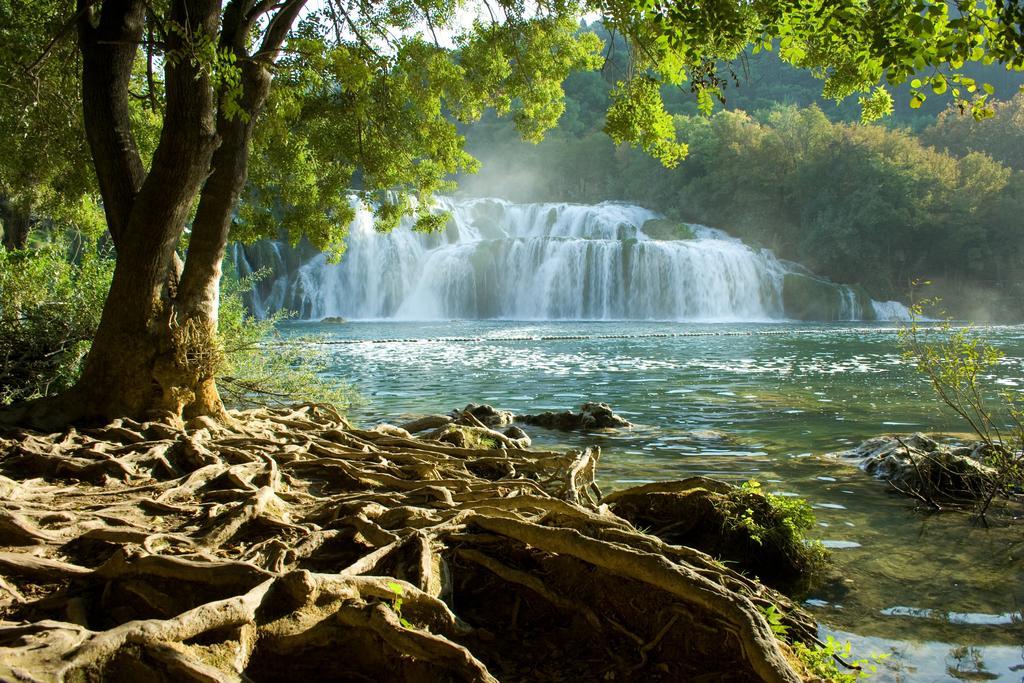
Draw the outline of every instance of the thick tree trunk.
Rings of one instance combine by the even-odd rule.
[[[132,133],[129,100],[129,86],[133,65],[143,34],[145,3],[140,0],[108,0],[99,6],[88,0],[78,0],[79,21],[78,28],[80,51],[83,57],[82,84],[83,112],[86,133],[98,179],[109,231],[116,246],[125,233],[132,204],[145,178],[145,169]]]
[[[186,59],[166,64],[166,108],[161,136],[149,173],[127,206],[108,211],[108,220],[117,248],[117,266],[96,336],[80,381],[73,391],[86,398],[90,414],[82,417],[144,416],[154,412],[169,412],[180,416],[196,398],[196,376],[203,374],[203,367],[213,362],[208,331],[178,318],[176,300],[177,261],[175,251],[198,192],[209,173],[211,158],[219,143],[215,128],[213,88],[201,66]],[[187,34],[217,34],[220,2],[207,1],[173,4],[170,20],[188,29]],[[89,137],[99,176],[114,175],[121,183],[109,183],[119,190],[133,171],[124,169],[123,152],[94,143],[95,135]],[[94,111],[98,119],[121,114],[87,103],[84,112]],[[100,93],[88,91],[89,78],[83,78],[85,102]],[[169,49],[182,49],[180,37],[170,39]],[[132,18],[137,10],[131,6],[125,16]],[[130,29],[141,36],[142,25]],[[114,222],[124,221],[116,233]]]

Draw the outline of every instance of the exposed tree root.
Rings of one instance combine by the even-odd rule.
[[[657,680],[800,681],[786,647],[777,641],[760,611],[772,603],[783,609],[791,634],[810,641],[815,624],[787,599],[690,548],[670,545],[609,512],[594,481],[599,450],[560,454],[521,450],[498,438],[504,449],[473,449],[411,436],[402,428],[354,429],[335,413],[315,405],[294,409],[235,413],[228,424],[119,421],[101,429],[50,434],[10,432],[0,442],[0,679],[33,681],[96,680],[210,681],[341,680],[460,681]]]

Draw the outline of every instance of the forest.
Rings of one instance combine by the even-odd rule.
[[[1018,93],[1021,76],[997,67],[976,68],[972,76],[994,85],[993,117],[980,123],[954,106],[940,107],[934,97],[919,109],[897,108],[891,117],[871,125],[860,125],[856,102],[824,100],[816,79],[779,60],[774,51],[743,55],[722,95],[726,102],[711,116],[702,115],[686,92],[666,87],[665,100],[679,138],[690,147],[686,161],[670,171],[642,152],[616,146],[602,131],[612,83],[627,67],[617,62],[606,31],[596,27],[610,57],[601,72],[574,73],[566,80],[566,110],[557,129],[536,146],[523,143],[508,123],[491,116],[467,129],[467,149],[482,161],[481,172],[460,178],[460,191],[481,196],[495,195],[518,201],[595,202],[617,199],[648,206],[675,220],[718,227],[839,282],[862,285],[874,298],[910,301],[912,281],[931,281],[930,289],[917,297],[941,297],[947,314],[963,320],[1020,321],[1022,298],[1016,273],[1022,258],[1021,234],[1014,219],[1022,210],[1021,164],[1024,160],[1024,97]]]
[[[1024,6],[975,0],[839,0],[678,2],[674,0],[0,0],[0,625],[0,681],[511,681],[837,681],[1017,680],[1024,661],[1021,524],[1024,519],[1024,356],[1021,212],[1024,208]]]

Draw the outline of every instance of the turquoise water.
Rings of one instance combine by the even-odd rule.
[[[815,506],[819,538],[832,548],[839,575],[812,593],[806,603],[825,629],[853,642],[856,654],[890,653],[874,681],[1024,680],[1024,537],[1019,529],[979,528],[964,514],[927,515],[862,472],[821,456],[881,433],[965,429],[956,420],[938,411],[929,387],[902,358],[894,328],[884,326],[598,322],[533,323],[462,321],[445,323],[353,322],[339,325],[295,324],[284,327],[285,335],[320,335],[308,351],[325,357],[330,374],[354,386],[367,402],[351,411],[356,422],[401,422],[404,418],[484,402],[519,413],[576,408],[587,400],[605,401],[638,426],[620,433],[566,434],[527,427],[535,445],[554,447],[602,446],[601,478],[606,489],[701,474],[732,481],[758,478],[771,492],[801,496]],[[1008,354],[992,380],[1011,390],[1024,387],[1024,327],[983,328],[984,333]]]

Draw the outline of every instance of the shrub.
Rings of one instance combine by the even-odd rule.
[[[980,518],[984,519],[995,496],[1009,494],[1024,483],[1024,399],[1019,393],[1008,390],[997,391],[989,383],[991,373],[1004,357],[1001,351],[987,342],[971,327],[954,328],[949,321],[926,327],[920,325],[925,305],[936,305],[937,299],[923,301],[911,307],[911,321],[900,332],[905,356],[929,382],[940,402],[968,424],[971,430],[985,447],[977,450],[984,464],[994,469],[995,473],[989,480],[981,496],[976,511]]]
[[[70,386],[77,378],[98,323],[113,271],[113,262],[99,251],[95,243],[71,238],[61,238],[32,250],[14,251],[0,250],[0,404],[8,404],[58,392]]]
[[[308,337],[283,341],[276,325],[288,316],[282,312],[261,320],[248,313],[243,298],[261,278],[268,276],[268,271],[260,271],[240,279],[229,273],[222,281],[222,294],[219,311],[218,329],[224,352],[224,361],[217,376],[222,398],[230,405],[237,407],[304,402],[328,403],[343,412],[358,398],[348,385],[328,380],[323,376],[324,361],[309,352],[309,346],[317,340]]]

